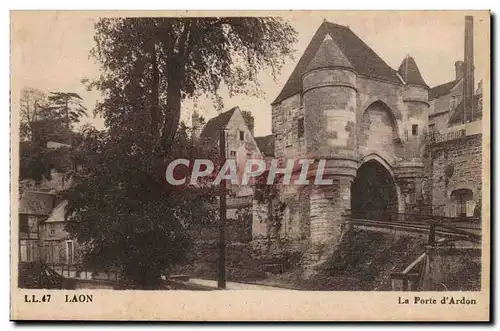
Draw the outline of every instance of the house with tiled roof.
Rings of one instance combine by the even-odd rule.
[[[431,88],[429,94],[430,103],[429,114],[429,124],[432,131],[442,132],[448,128],[449,121],[451,112],[455,109],[462,100],[463,94],[463,71],[464,61],[455,61],[455,79],[451,81],[441,84]]]
[[[218,149],[220,137],[220,132],[224,129],[226,140],[226,159],[235,159],[237,167],[237,175],[241,178],[245,164],[248,159],[262,159],[262,154],[254,137],[253,128],[253,117],[249,116],[245,117],[239,107],[234,107],[212,118],[204,125],[197,111],[194,111],[192,117],[193,137],[197,144],[209,148],[218,154]],[[227,187],[230,192],[227,197],[227,217],[230,227],[238,222],[240,228],[245,228],[242,230],[236,230],[232,232],[245,233],[247,238],[250,234],[252,218],[252,205],[254,190],[252,186],[248,185],[232,185],[228,183]]]
[[[50,214],[56,203],[56,195],[49,192],[24,191],[21,196],[19,203],[19,259],[20,262],[30,262],[39,260],[40,256],[39,235],[39,226]]]
[[[63,265],[70,266],[75,265],[81,262],[80,257],[81,250],[76,240],[69,235],[65,228],[67,222],[65,217],[67,202],[68,201],[64,200],[58,203],[48,216],[39,226],[40,249],[42,256],[42,260],[53,267]]]
[[[470,119],[466,119],[464,115],[463,93],[464,91],[464,61],[455,61],[455,79],[451,81],[432,87],[429,91],[429,99],[430,103],[429,114],[429,125],[431,130],[437,132],[444,132],[450,127],[482,119],[482,82],[480,82],[473,93],[474,111],[474,116]]]

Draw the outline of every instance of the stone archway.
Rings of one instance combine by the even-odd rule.
[[[358,120],[358,142],[359,152],[363,155],[374,153],[381,155],[390,162],[394,161],[395,156],[398,152],[398,147],[401,138],[398,121],[393,111],[383,102],[377,101],[369,105],[362,113]]]
[[[358,168],[356,177],[351,185],[351,212],[354,217],[373,219],[387,220],[398,211],[398,198],[396,185],[392,175],[381,163],[373,159],[364,163]]]

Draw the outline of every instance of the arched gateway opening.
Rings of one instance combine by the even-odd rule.
[[[396,187],[392,176],[386,168],[382,164],[375,160],[371,160],[362,164],[358,171],[355,179],[351,185],[351,214],[355,217],[378,220],[388,220],[392,218],[398,209],[398,204]]]

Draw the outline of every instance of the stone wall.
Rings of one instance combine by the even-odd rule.
[[[387,105],[394,113],[395,118],[398,122],[403,120],[403,115],[402,110],[403,106],[402,99],[402,86],[391,83],[364,78],[359,76],[356,82],[357,94],[357,116],[360,120],[366,110],[373,102],[380,101]]]
[[[363,115],[361,123],[359,125],[359,135],[358,139],[359,143],[359,152],[363,155],[368,155],[375,152],[391,164],[394,164],[396,155],[395,140],[397,136],[395,124],[390,113],[379,103],[370,106]]]
[[[425,144],[425,140],[428,130],[428,104],[420,99],[421,95],[418,99],[405,101],[407,119],[405,129],[406,141],[405,145],[406,155],[402,156],[406,159],[421,159],[422,155],[422,150]]]
[[[284,100],[280,103],[272,106],[272,131],[275,136],[275,155],[279,158],[293,158],[305,154],[305,137],[299,137],[298,130],[298,121],[300,118],[304,118],[304,110],[302,106],[302,99],[299,93]]]
[[[279,217],[279,238],[285,240],[290,239],[299,240],[308,238],[310,233],[309,230],[309,202],[310,186],[292,185],[278,187],[280,194],[279,201],[283,203],[284,209],[281,213],[277,213],[275,217]],[[260,239],[271,238],[276,239],[277,234],[273,232],[269,222],[267,205],[254,199],[253,209],[252,239],[256,240]]]
[[[434,132],[442,132],[448,129],[448,125],[450,114],[449,110],[445,112],[439,113],[429,116],[429,125],[434,125]]]
[[[450,216],[458,216],[453,214],[453,203],[450,198],[451,193],[455,190],[460,189],[470,189],[473,194],[473,199],[479,208],[481,202],[482,170],[482,134],[477,134],[436,144],[429,147],[427,167],[425,173],[430,174],[430,178],[426,182],[427,187],[426,191],[432,194],[431,200],[434,214]]]

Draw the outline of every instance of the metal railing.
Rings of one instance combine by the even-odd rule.
[[[352,211],[348,210],[344,216],[349,224],[366,228],[381,228],[406,232],[417,232],[422,234],[427,232],[428,236],[426,244],[430,246],[439,247],[458,241],[466,241],[476,243],[481,243],[481,219],[478,217],[449,217],[436,215],[373,211]],[[407,267],[401,272],[392,272],[390,275],[392,291],[418,291],[424,289],[424,279],[426,274],[428,265],[428,260],[427,253],[424,252]]]
[[[45,264],[60,275],[66,278],[74,278],[92,280],[119,280],[119,274],[117,271],[95,272],[84,268],[82,264],[72,264],[50,263]]]
[[[462,130],[458,130],[444,133],[432,132],[428,133],[427,136],[427,141],[431,144],[435,144],[443,142],[448,141],[459,139],[466,137],[466,131],[467,130],[463,129]]]
[[[347,210],[343,216],[350,224],[378,228],[382,228],[396,230],[400,230],[404,232],[425,232],[429,234],[428,241],[429,245],[443,244],[456,240],[464,240],[478,243],[481,241],[481,221],[479,217],[449,217],[423,214],[401,213],[386,211],[355,211]],[[447,238],[439,241],[435,239],[439,235]]]
[[[427,253],[423,253],[407,267],[401,272],[397,272],[391,273],[391,285],[393,291],[399,290],[406,291],[417,291],[421,289],[423,282],[423,277],[425,273],[425,268]],[[401,287],[396,283],[401,280]]]

